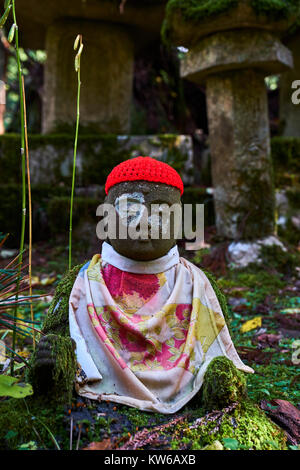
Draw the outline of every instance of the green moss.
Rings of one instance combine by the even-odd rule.
[[[170,15],[176,11],[179,11],[186,22],[191,21],[195,22],[221,14],[229,10],[234,7],[238,5],[238,0],[169,0],[166,9],[166,18],[168,19],[169,15]]]
[[[225,13],[235,8],[241,0],[169,0],[166,7],[166,13],[161,32],[164,42],[169,43],[170,32],[172,31],[174,18],[179,12],[182,22],[194,24],[200,23]],[[295,16],[299,12],[300,0],[250,0],[250,4],[256,14],[261,15],[265,15],[273,20],[278,20]]]
[[[34,352],[30,359],[30,368],[27,373],[27,379],[33,386],[35,396],[43,396],[46,401],[49,399],[54,400],[58,403],[70,403],[72,398],[73,388],[77,367],[76,357],[72,341],[70,337],[65,337],[49,334],[47,338],[51,347],[51,352],[52,356],[55,360],[55,366],[53,367],[48,366],[38,367],[36,361],[36,355]],[[48,376],[52,372],[52,378]]]
[[[63,278],[58,285],[51,303],[46,317],[42,326],[42,333],[46,335],[51,334],[57,334],[65,337],[69,337],[69,300],[70,294],[79,271],[84,264],[73,267]]]
[[[70,403],[72,396],[73,386],[76,374],[77,364],[74,348],[71,338],[63,337],[55,337],[55,335],[48,335],[52,345],[52,355],[56,361],[56,365],[53,372],[54,388],[57,391],[58,397],[64,396],[64,403]]]
[[[223,440],[230,438],[235,439],[238,443],[238,448],[242,449],[263,450],[286,449],[286,439],[283,432],[279,427],[269,420],[265,414],[254,404],[248,401],[243,401],[233,412],[224,414],[223,418],[217,421],[213,419],[205,425],[200,426],[192,430],[188,423],[178,426],[177,433],[180,437],[176,439],[176,433],[174,437],[172,448],[176,449],[180,448],[181,442],[189,443],[193,450],[202,449],[205,445],[210,445],[217,441],[223,442]]]
[[[266,246],[262,247],[261,252],[262,263],[266,266],[271,267],[271,266],[279,273],[286,275],[292,275],[295,273],[295,269],[299,266],[300,260],[300,253],[296,250],[291,251],[291,250],[284,251],[279,247],[274,245],[272,246]]]
[[[299,0],[251,0],[251,5],[254,10],[257,14],[266,14],[272,18],[277,19],[288,18],[298,13],[300,4]]]
[[[50,435],[49,431],[53,433],[61,444],[63,438],[59,438],[58,435],[62,436],[65,434],[63,426],[63,407],[49,397],[46,402],[43,398],[26,398],[25,400],[13,399],[6,400],[0,403],[0,450],[9,450],[18,449],[21,445],[31,441],[36,441],[45,448],[53,450],[55,447]]]
[[[177,10],[181,13],[183,20],[187,21],[198,22],[214,16],[220,15],[237,6],[240,0],[169,0],[166,9],[166,19]],[[278,19],[283,17],[286,18],[296,13],[298,10],[300,4],[299,0],[250,0],[250,3],[254,11],[258,14],[267,14]]]
[[[228,358],[221,356],[213,359],[210,363],[205,373],[203,385],[203,400],[205,411],[217,410],[221,409],[235,402],[240,402],[245,399],[247,395],[246,384],[246,380],[243,372],[239,371]]]
[[[123,407],[118,409],[121,415],[125,415],[128,419],[134,428],[141,428],[147,426],[149,422],[149,419],[153,417],[153,415],[148,413],[142,412],[140,410],[133,408],[127,407]]]
[[[249,398],[257,403],[264,399],[270,400],[277,399],[287,400],[297,407],[300,400],[300,393],[299,372],[297,364],[289,366],[285,364],[281,364],[278,362],[284,359],[283,355],[279,352],[278,357],[279,361],[276,359],[273,360],[277,362],[266,365],[267,364],[258,364],[252,363],[251,366],[255,370],[255,374],[247,374],[247,383]],[[294,351],[291,347],[294,339],[282,339],[281,347],[287,350]],[[290,354],[288,352],[287,356],[290,358]]]

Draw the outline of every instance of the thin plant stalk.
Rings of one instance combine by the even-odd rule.
[[[17,281],[16,291],[16,300],[18,297],[18,292],[20,283],[21,275],[21,270],[23,259],[24,244],[25,234],[26,212],[26,181],[25,158],[25,154],[24,150],[25,144],[24,113],[24,104],[22,82],[22,72],[19,49],[18,31],[18,27],[16,18],[15,5],[15,0],[12,0],[12,7],[13,19],[15,27],[15,44],[17,63],[19,82],[20,113],[21,127],[21,156],[22,178],[22,214],[21,233],[19,255],[19,273]],[[14,330],[13,334],[12,349],[15,350],[16,342],[16,331]],[[14,375],[14,357],[12,354],[11,367],[11,375]],[[14,324],[16,324],[18,311],[17,303],[14,314]]]
[[[72,224],[73,212],[74,192],[75,184],[76,162],[77,151],[78,135],[79,126],[80,110],[80,90],[81,86],[80,75],[80,59],[83,45],[82,42],[82,35],[78,35],[75,41],[74,45],[74,49],[77,49],[79,43],[79,50],[76,56],[75,61],[75,70],[77,73],[77,107],[76,126],[74,148],[73,162],[72,185],[71,191],[70,210],[69,235],[69,270],[71,269],[72,263]]]
[[[32,299],[32,212],[31,189],[30,173],[29,162],[29,157],[28,140],[27,125],[26,108],[25,91],[24,82],[24,78],[22,75],[22,90],[23,98],[24,120],[24,128],[25,144],[26,164],[27,176],[28,196],[29,218],[29,264],[28,268],[29,280],[29,288],[30,304],[31,320],[34,321],[34,317]],[[35,349],[36,343],[35,336],[35,332],[33,332],[33,349]]]
[[[61,450],[61,449],[58,443],[53,434],[49,428],[42,420],[35,416],[31,415],[30,411],[25,399],[23,399],[25,405],[28,413],[31,417],[32,420],[36,420],[38,422],[46,429],[49,434],[49,435],[57,450]]]

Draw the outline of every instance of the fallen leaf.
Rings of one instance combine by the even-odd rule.
[[[294,314],[276,314],[274,317],[281,327],[288,330],[296,330],[300,331],[300,314],[296,313],[292,313]]]
[[[280,313],[285,314],[300,314],[300,308],[287,308],[289,309],[285,309],[280,312]]]
[[[17,398],[23,398],[34,393],[31,385],[18,382],[18,381],[19,380],[14,377],[4,375],[0,375],[0,396],[7,396]]]
[[[247,332],[262,326],[262,317],[255,317],[252,319],[247,321],[241,326],[240,331],[243,333]]]
[[[4,364],[5,363],[7,358],[6,355],[6,347],[4,341],[0,340],[0,364]]]
[[[274,347],[278,346],[279,342],[282,337],[282,335],[268,334],[261,334],[252,338],[252,344],[256,344],[262,348],[273,347]]]
[[[44,286],[48,285],[52,285],[56,280],[56,277],[45,277],[47,278],[43,278],[40,282],[40,284]]]
[[[104,450],[111,449],[111,441],[108,437],[108,439],[104,439],[103,441],[97,442],[92,442],[86,447],[82,448],[82,450]]]
[[[257,364],[269,364],[271,360],[274,353],[275,352],[266,352],[257,348],[253,348],[241,346],[236,348],[239,354],[242,359],[245,359],[251,363],[252,362],[256,363]]]

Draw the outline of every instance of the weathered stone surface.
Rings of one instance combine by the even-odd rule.
[[[168,39],[174,44],[181,46],[191,47],[198,44],[199,40],[212,34],[222,31],[249,29],[263,30],[276,32],[279,35],[288,29],[295,19],[295,17],[273,19],[269,14],[257,14],[251,6],[251,0],[241,0],[233,7],[217,15],[213,15],[205,17],[201,20],[196,21],[191,18],[188,21],[184,19],[182,14],[179,10],[168,11],[167,22],[166,28],[168,29]]]
[[[300,52],[299,48],[300,40],[300,30],[295,35],[288,39],[285,43],[292,52],[294,61],[294,68],[283,73],[280,78],[280,119],[282,127],[282,134],[285,136],[300,137],[300,104],[294,104],[292,100],[292,94],[297,90],[292,88],[292,83],[297,80],[300,81]],[[298,91],[297,98],[299,102],[300,95]],[[300,83],[299,81],[297,87],[299,90]]]
[[[268,32],[260,31],[243,30],[241,31],[230,31],[217,33],[205,38],[196,46],[187,53],[185,58],[181,63],[181,76],[200,84],[208,75],[236,69],[254,68],[262,71],[267,75],[287,70],[293,66],[292,54],[275,36]]]
[[[45,67],[43,117],[43,132],[50,132],[58,123],[65,123],[72,124],[76,119],[77,76],[74,69],[74,55],[73,46],[74,40],[79,32],[83,35],[84,48],[81,58],[81,78],[82,84],[80,102],[80,119],[81,125],[93,125],[99,132],[124,133],[129,132],[130,120],[130,109],[133,71],[133,42],[127,31],[118,26],[83,21],[79,22],[61,21],[49,27],[46,40],[47,59]]]
[[[219,235],[228,239],[253,238],[261,238],[274,232],[274,196],[272,178],[272,168],[270,156],[269,129],[266,92],[263,75],[253,70],[241,70],[219,75],[214,75],[208,78],[206,87],[209,128],[210,135],[209,139],[212,159],[212,172],[216,213],[216,224]]]
[[[128,158],[145,155],[160,159],[171,165],[179,171],[185,184],[193,184],[193,149],[191,136],[181,135],[139,136],[100,136],[79,138],[76,165],[76,185],[86,187],[92,184],[104,185],[106,177],[113,166]],[[73,138],[66,139],[64,135],[51,140],[51,136],[45,136],[37,142],[33,138],[30,152],[31,184],[52,184],[56,185],[70,183],[71,179],[73,160]],[[5,156],[0,153],[0,161],[5,168]],[[1,174],[0,183],[5,184],[8,178]]]
[[[122,13],[120,9],[121,0],[90,0],[86,1],[80,0],[50,0],[46,3],[39,0],[18,0],[17,11],[17,15],[19,27],[22,34],[21,38],[22,46],[34,49],[44,49],[45,45],[47,28],[60,19],[65,18],[80,19],[90,21],[101,21],[130,26],[137,39],[135,46],[137,47],[143,46],[147,42],[159,37],[161,24],[164,16],[164,11],[167,0],[127,0]]]
[[[280,247],[283,251],[287,251],[284,245],[274,236],[270,236],[263,239],[252,241],[254,242],[233,242],[229,245],[228,250],[228,254],[229,262],[233,264],[237,268],[243,268],[247,266],[252,263],[260,264],[262,260],[261,260],[260,256],[262,247],[269,247],[276,246]]]
[[[197,83],[206,82],[206,95],[209,129],[209,138],[212,161],[212,173],[216,214],[216,222],[218,235],[227,239],[257,239],[274,233],[274,193],[270,152],[270,143],[267,98],[264,76],[292,67],[293,63],[290,51],[270,32],[257,29],[241,29],[232,31],[218,32],[202,39],[195,47],[188,52],[181,66],[181,75]]]

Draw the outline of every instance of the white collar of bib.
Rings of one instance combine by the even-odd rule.
[[[177,245],[170,249],[167,254],[159,258],[149,261],[137,261],[126,257],[118,253],[111,245],[106,242],[104,242],[102,246],[101,258],[104,263],[107,263],[123,271],[139,274],[157,274],[166,271],[174,266],[179,263],[179,254],[178,250]]]

